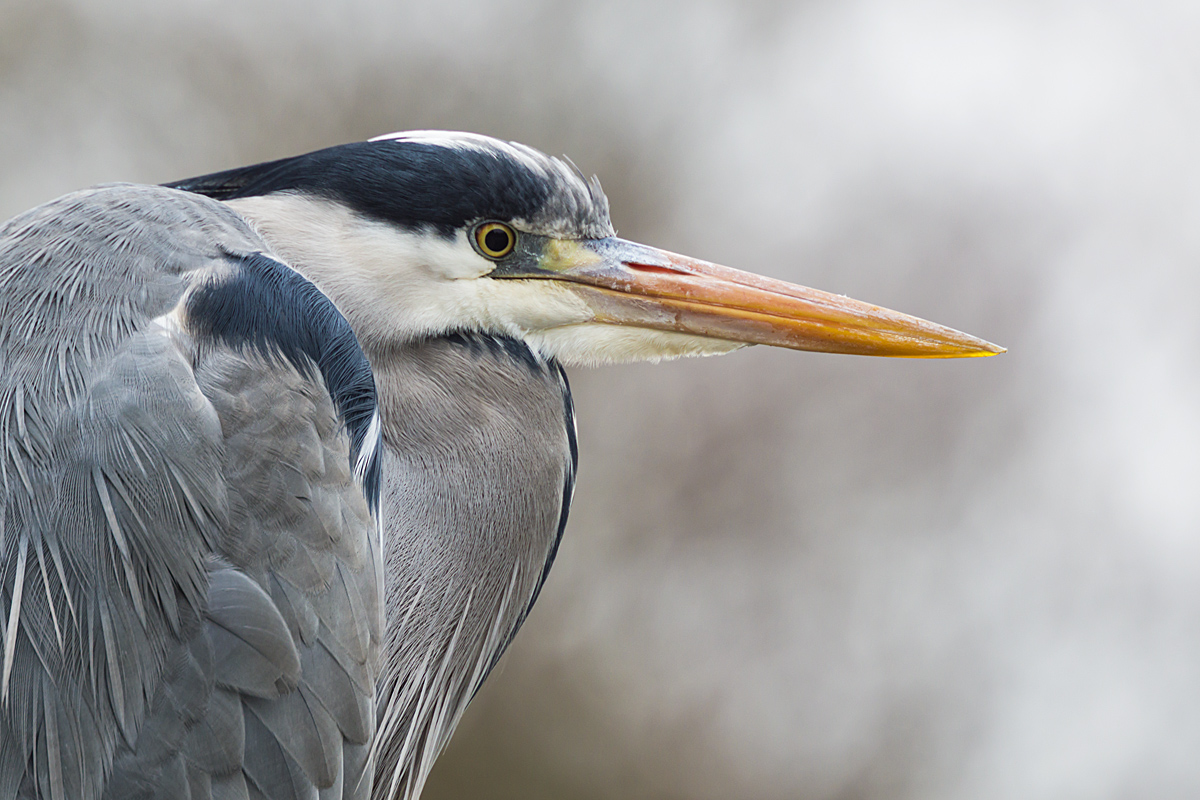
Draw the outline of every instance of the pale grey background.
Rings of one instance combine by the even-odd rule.
[[[1197,296],[1200,244],[1200,6],[1189,2],[637,2],[584,5],[543,2],[324,2],[0,0],[0,219],[74,188],[109,180],[163,181],[407,128],[465,128],[526,142],[601,174],[621,234],[682,252],[848,294],[944,322],[1010,347],[1002,358],[959,362],[884,361],[756,349],[713,360],[574,372],[582,455],[576,510],[543,599],[436,770],[427,798],[1163,798],[1200,796],[1200,441]]]

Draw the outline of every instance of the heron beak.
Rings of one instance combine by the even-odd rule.
[[[563,280],[591,307],[598,322],[688,333],[717,339],[823,352],[898,357],[941,358],[992,356],[1006,349],[959,331],[858,300],[748,273],[613,237],[594,240],[548,240],[539,262],[539,277]]]

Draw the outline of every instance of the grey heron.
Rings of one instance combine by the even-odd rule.
[[[599,183],[531,148],[470,134],[418,132],[388,136],[160,186],[109,185],[70,194],[20,215],[0,228],[0,428],[4,501],[0,525],[0,798],[415,798],[465,708],[520,627],[547,576],[566,523],[577,459],[572,401],[563,367],[723,353],[754,342],[817,351],[917,357],[989,356],[1003,349],[947,328],[870,305],[617,239]]]

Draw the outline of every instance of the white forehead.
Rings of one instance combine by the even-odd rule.
[[[418,130],[394,132],[370,138],[370,142],[394,140],[420,142],[453,149],[504,153],[540,172],[545,170],[549,159],[537,150],[516,142],[508,142],[478,133],[435,130]]]

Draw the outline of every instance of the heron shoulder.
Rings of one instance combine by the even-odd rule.
[[[273,776],[289,775],[295,786],[329,787],[343,778],[368,793],[366,750],[374,725],[374,677],[382,634],[380,543],[367,506],[378,429],[369,367],[344,320],[311,285],[265,254],[265,245],[241,218],[214,200],[158,187],[117,185],[76,192],[18,216],[0,228],[0,426],[4,527],[0,555],[3,635],[0,718],[0,797],[93,798],[151,784],[171,797],[210,786],[245,796],[247,782],[269,792]],[[247,313],[255,304],[295,304],[300,312],[280,321],[273,308]],[[304,687],[321,683],[321,702]]]
[[[199,285],[186,299],[186,316],[191,331],[203,340],[237,349],[252,348],[265,355],[283,357],[307,377],[318,372],[336,407],[350,437],[351,457],[356,472],[363,477],[363,489],[373,509],[377,507],[380,475],[379,450],[376,444],[380,429],[373,372],[348,322],[326,296],[297,272],[261,252],[229,257],[234,267],[231,273]]]

